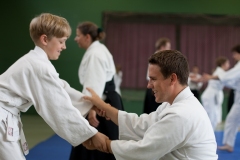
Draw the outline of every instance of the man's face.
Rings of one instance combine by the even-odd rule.
[[[155,101],[159,103],[162,102],[168,102],[170,96],[171,82],[170,78],[164,78],[164,77],[160,71],[160,67],[158,65],[150,64],[149,63],[148,72],[149,70],[148,75],[150,79],[148,82],[147,88],[152,89],[153,93],[154,91]]]
[[[167,42],[166,45],[161,47],[160,50],[161,51],[167,50],[171,50],[171,46],[170,42]]]

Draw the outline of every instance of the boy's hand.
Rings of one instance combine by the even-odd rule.
[[[89,113],[87,119],[88,117],[88,120],[91,126],[92,125],[94,127],[98,127],[99,123],[99,122],[96,116],[96,111],[92,108]]]

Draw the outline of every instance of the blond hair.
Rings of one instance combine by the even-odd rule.
[[[71,35],[71,28],[68,22],[65,18],[55,15],[48,13],[43,13],[38,16],[32,19],[29,29],[30,33],[30,35],[34,43],[35,43],[39,40],[40,36],[44,34],[50,39],[53,37],[61,38],[65,36],[68,37]]]

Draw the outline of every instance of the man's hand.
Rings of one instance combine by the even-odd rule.
[[[111,119],[111,121],[113,121],[117,126],[118,124],[118,110],[110,105],[104,102],[92,89],[88,88],[85,88],[93,95],[91,96],[83,96],[83,99],[90,101],[92,101],[90,102],[99,109],[97,111],[95,110],[100,116],[104,116],[107,119]]]
[[[109,153],[108,147],[109,148],[107,145],[107,140],[109,140],[109,138],[103,134],[99,132],[98,133],[94,135],[94,136],[82,143],[84,147],[85,147],[90,150],[96,150],[96,149],[101,151],[104,152]]]
[[[103,152],[109,153],[106,141],[110,139],[109,138],[103,134],[99,132],[98,133],[94,135],[91,139],[92,142],[96,149],[97,149]]]
[[[90,88],[86,88],[91,94],[93,96],[84,96],[83,98],[86,100],[91,101],[91,103],[99,109],[102,110],[104,110],[103,107],[106,103]]]
[[[96,111],[93,109],[91,109],[88,115],[88,117],[87,117],[90,124],[91,125],[94,127],[98,127],[99,123],[99,122],[96,116]]]
[[[107,118],[105,119],[107,120],[112,120],[110,118],[106,116],[106,112],[97,108],[95,105],[92,109],[96,112],[99,116]]]
[[[107,140],[107,146],[109,153],[113,153],[111,147],[111,140]]]
[[[82,143],[84,147],[85,147],[89,150],[96,150],[96,148],[93,144],[91,138]]]

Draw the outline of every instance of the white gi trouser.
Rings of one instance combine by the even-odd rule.
[[[221,123],[222,121],[222,106],[224,98],[224,94],[222,90],[220,91],[219,91],[217,100],[218,102],[218,106],[217,119],[217,123]]]
[[[235,93],[234,102],[228,115],[227,116],[225,124],[224,133],[223,144],[227,144],[233,147],[234,147],[236,136],[238,129],[240,125],[240,117],[239,119],[240,113],[240,91],[237,91],[236,89]]]
[[[212,87],[207,87],[205,91],[203,93],[201,97],[202,103],[208,115],[212,125],[213,129],[215,129],[217,125],[217,124],[221,122],[222,110],[223,95],[223,94],[222,90],[217,89]]]
[[[0,159],[3,160],[25,160],[25,158],[24,154],[27,155],[28,153],[28,149],[24,134],[22,128],[22,124],[20,118],[20,113],[17,108],[12,107],[12,108],[1,106],[1,102],[0,104],[0,121],[1,119],[0,126]],[[21,140],[20,142],[19,144],[19,140]]]

